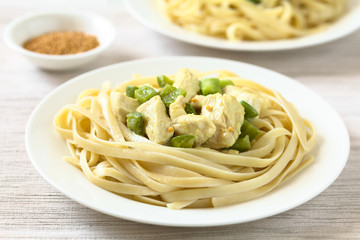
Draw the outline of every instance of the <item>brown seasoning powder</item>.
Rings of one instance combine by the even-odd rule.
[[[57,32],[53,32],[47,33],[31,39],[25,42],[23,46],[26,49],[35,52],[45,54],[57,55],[61,55],[74,54],[88,51],[97,47],[99,43],[96,37],[97,36],[87,35],[82,32],[68,31],[61,31]]]

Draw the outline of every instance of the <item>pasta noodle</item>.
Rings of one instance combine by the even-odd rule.
[[[284,39],[300,37],[320,31],[339,18],[347,10],[347,0],[259,0],[261,1],[248,0],[158,0],[158,4],[169,20],[187,30],[207,35],[235,41],[243,40],[248,41],[259,41]]]
[[[143,77],[139,76],[112,89],[108,84],[104,84],[102,89],[87,89],[80,94],[75,104],[64,106],[55,117],[54,125],[57,130],[66,141],[70,153],[65,160],[82,170],[85,176],[94,184],[102,188],[130,199],[150,204],[167,207],[171,209],[217,207],[238,203],[262,196],[282,184],[295,175],[312,162],[313,158],[309,155],[316,142],[316,134],[311,124],[307,120],[303,120],[293,105],[285,100],[278,92],[271,90],[251,81],[243,79],[228,71],[222,71],[200,72],[191,70],[200,79],[206,76],[218,75],[218,79],[231,79],[236,86],[249,88],[256,92],[267,101],[268,107],[261,110],[260,115],[251,121],[261,132],[252,143],[251,149],[240,153],[234,150],[211,149],[202,145],[194,148],[176,148],[165,145],[156,144],[145,137],[135,134],[122,122],[117,119],[116,115],[112,109],[109,99],[111,92],[124,92],[127,86],[149,84],[157,87],[156,77]]]

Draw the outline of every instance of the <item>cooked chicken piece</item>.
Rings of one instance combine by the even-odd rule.
[[[204,95],[198,95],[194,96],[190,101],[190,104],[195,108],[193,109],[197,109],[197,110],[202,108],[202,102],[205,97]]]
[[[271,103],[268,99],[264,98],[261,96],[255,91],[250,88],[244,87],[238,87],[230,85],[229,85],[224,88],[223,89],[223,93],[225,93],[234,96],[239,101],[243,100],[244,101],[245,101],[258,111],[259,116],[263,108],[264,109],[265,109],[269,107]]]
[[[216,132],[216,128],[213,122],[207,117],[199,115],[187,114],[185,110],[184,111],[184,106],[186,102],[184,97],[181,94],[176,100],[176,101],[169,106],[169,113],[175,132],[175,134],[180,135],[186,135],[188,134],[196,136],[195,145],[198,146],[205,142],[209,138]]]
[[[200,83],[198,79],[194,76],[190,70],[186,68],[181,68],[177,73],[175,77],[175,82],[174,80],[173,86],[180,88],[186,91],[187,95],[186,93],[185,99],[188,103],[190,99],[195,96],[200,89]]]
[[[139,105],[139,101],[135,99],[127,96],[123,93],[120,93],[114,91],[110,93],[110,103],[113,111],[117,117],[120,122],[125,123],[126,121],[126,116],[128,113],[136,111],[136,109]]]
[[[205,142],[211,137],[213,136],[216,130],[216,128],[214,124],[207,116],[190,114],[185,114],[187,115],[182,115],[173,120],[173,125],[175,132],[175,134],[180,135],[186,135],[188,134],[196,136],[195,143],[196,146],[199,146]]]
[[[171,121],[166,112],[165,106],[160,97],[157,95],[152,98],[148,101],[142,104],[138,107],[136,111],[140,112],[144,115],[145,121],[145,132],[148,138],[153,142],[160,144],[167,144],[174,134],[174,130],[171,126]]]
[[[217,93],[217,94],[208,95],[204,98],[201,113],[201,115],[208,117],[212,120],[216,127],[216,132],[205,144],[214,149],[226,148],[232,146],[235,142],[239,135],[241,126],[244,120],[244,109],[240,103],[235,97],[227,94],[222,95]]]
[[[187,114],[184,108],[186,107],[184,106],[186,102],[184,96],[180,95],[180,97],[179,95],[175,101],[176,102],[171,103],[169,107],[169,114],[171,119],[173,120],[182,115],[186,115]]]

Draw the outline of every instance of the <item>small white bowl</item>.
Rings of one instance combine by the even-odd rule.
[[[6,28],[4,32],[4,40],[7,45],[16,52],[25,56],[35,64],[44,69],[57,70],[67,70],[82,66],[96,59],[99,55],[102,52],[111,45],[115,38],[116,33],[115,28],[111,22],[100,16],[93,13],[81,11],[72,11],[37,11],[18,18],[12,21]],[[54,31],[78,31],[96,36],[99,42],[99,46],[91,50],[82,53],[65,55],[58,55],[42,54],[30,51],[23,48],[24,42],[39,35]]]

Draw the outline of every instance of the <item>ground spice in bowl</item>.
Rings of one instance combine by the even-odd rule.
[[[99,43],[96,37],[92,35],[88,35],[82,32],[70,31],[60,31],[58,32],[52,32],[41,35],[33,38],[25,42],[23,45],[24,48],[31,51],[44,54],[59,55],[63,55],[74,54],[88,51],[95,48],[99,46]]]

